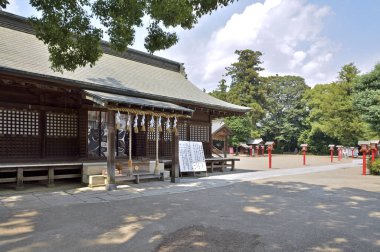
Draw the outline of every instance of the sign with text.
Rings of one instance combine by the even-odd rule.
[[[204,152],[202,143],[200,142],[184,141],[179,141],[179,157],[180,171],[183,172],[192,172],[207,171],[205,160]]]

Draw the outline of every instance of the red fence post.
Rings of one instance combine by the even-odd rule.
[[[304,149],[303,154],[303,164],[305,167],[306,163],[306,152]]]
[[[375,157],[376,155],[377,149],[372,149],[372,157],[371,164],[375,161]]]
[[[366,151],[363,151],[363,164],[362,171],[362,175],[366,175]]]
[[[333,161],[333,150],[330,150],[330,154],[331,164]]]
[[[271,148],[268,148],[268,152],[269,164],[269,168],[272,168],[272,161]]]

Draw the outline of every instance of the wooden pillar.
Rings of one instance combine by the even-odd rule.
[[[178,183],[180,182],[179,175],[179,138],[178,134],[175,134],[173,129],[172,140],[172,159],[171,178],[171,182],[174,183]]]
[[[132,152],[132,130],[133,126],[132,121],[132,117],[130,117],[130,121],[131,125],[130,124],[128,135],[129,133],[128,140],[129,140],[128,145],[128,172],[131,177],[133,173]],[[128,116],[130,116],[129,114]]]
[[[209,154],[212,158],[213,141],[212,140],[212,116],[210,113],[209,118],[209,147],[208,156]]]
[[[17,169],[17,182],[16,189],[22,189],[23,187],[23,173],[24,169],[19,167]]]
[[[156,147],[156,158],[155,165],[154,174],[158,175],[160,173],[159,170],[159,139],[158,122],[159,118],[157,115],[156,120],[155,131]]]
[[[48,187],[53,187],[54,185],[54,167],[48,167]]]
[[[106,189],[110,191],[111,190],[116,190],[117,188],[115,181],[115,150],[116,152],[115,144],[115,140],[116,136],[115,131],[115,112],[113,111],[108,111],[107,114],[107,128],[108,132],[107,137],[107,180]]]
[[[224,158],[228,157],[227,156],[227,153],[229,153],[228,146],[228,142],[229,138],[228,134],[226,137],[225,135],[224,148]]]

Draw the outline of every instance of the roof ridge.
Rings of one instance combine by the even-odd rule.
[[[104,54],[107,54],[126,59],[161,68],[181,73],[183,67],[183,63],[182,63],[144,52],[135,49],[129,48],[123,52],[117,52],[111,49],[109,42],[102,40],[101,44]],[[0,27],[3,27],[34,35],[34,30],[28,22],[28,18],[8,12],[0,10]]]

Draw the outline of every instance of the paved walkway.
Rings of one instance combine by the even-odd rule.
[[[280,169],[268,171],[251,172],[204,177],[197,179],[182,179],[181,183],[173,184],[167,181],[163,182],[159,182],[145,183],[137,185],[120,185],[116,191],[105,191],[104,187],[98,188],[83,188],[60,191],[44,193],[28,193],[4,196],[0,198],[0,210],[10,211],[20,209],[35,209],[48,208],[52,206],[70,205],[75,204],[108,202],[148,196],[188,192],[212,188],[221,187],[244,181],[250,181],[275,177],[322,172],[357,166],[357,163],[346,163],[342,164],[336,164],[323,166],[296,168],[298,169]]]

